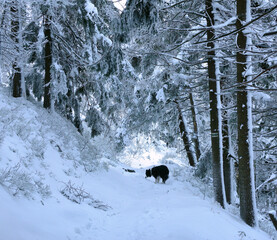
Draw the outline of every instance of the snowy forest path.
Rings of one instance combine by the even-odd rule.
[[[129,176],[130,180],[126,180],[125,187],[121,189],[126,191],[124,193],[120,192],[118,198],[119,202],[117,208],[119,211],[106,219],[105,226],[107,230],[113,229],[114,235],[113,239],[150,239],[154,236],[158,239],[181,239],[182,236],[177,236],[182,228],[190,225],[183,222],[186,220],[193,221],[191,216],[187,218],[188,215],[193,215],[195,203],[202,200],[182,190],[184,194],[182,198],[177,194],[184,187],[177,183],[172,184],[172,180],[165,184],[155,184],[152,180],[154,179],[145,179],[141,173],[135,176]],[[179,211],[182,207],[187,208],[187,213],[184,215]],[[196,235],[187,236],[187,239],[196,239]],[[191,203],[194,202],[194,207]]]
[[[247,226],[237,217],[231,215],[223,210],[212,199],[208,200],[196,190],[191,187],[190,183],[179,181],[173,177],[169,178],[166,184],[154,184],[154,178],[144,178],[144,170],[138,169],[136,173],[129,173],[121,172],[117,169],[117,174],[110,172],[110,176],[113,181],[104,185],[109,188],[105,190],[113,196],[112,199],[107,200],[113,209],[102,222],[94,239],[107,239],[105,234],[112,233],[112,240],[126,239],[139,240],[157,239],[164,240],[172,239],[177,240],[181,239],[191,240],[222,239],[231,240],[239,239],[240,232],[247,232],[245,239],[254,240],[251,236],[251,229]],[[102,199],[106,197],[103,194]],[[107,181],[108,177],[103,181]]]

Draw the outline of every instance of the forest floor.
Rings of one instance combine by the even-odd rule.
[[[8,96],[6,92],[0,88],[0,200],[0,239],[7,240],[140,240],[151,240],[155,239],[164,240],[267,240],[274,239],[259,229],[255,229],[248,226],[238,217],[237,212],[234,208],[223,210],[205,191],[205,186],[193,176],[192,172],[174,151],[162,149],[157,147],[155,151],[145,146],[140,149],[144,149],[143,154],[136,150],[136,154],[127,151],[123,155],[115,156],[101,138],[93,140],[96,146],[92,147],[88,141],[78,134],[72,125],[54,113],[49,113],[40,107],[22,99],[14,99]],[[145,169],[159,163],[167,164],[170,171],[170,177],[166,183],[155,184],[153,178],[145,178]],[[135,169],[134,173],[126,172],[123,168]],[[104,152],[99,155],[100,147]]]

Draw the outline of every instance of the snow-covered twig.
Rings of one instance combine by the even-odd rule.
[[[238,29],[236,29],[228,33],[224,34],[221,35],[217,37],[212,39],[213,40],[200,41],[195,43],[195,44],[199,44],[206,43],[210,41],[215,41],[232,34],[237,33],[243,30],[248,26],[255,22],[261,18],[267,15],[276,9],[277,9],[277,5],[275,6],[268,11],[267,11],[263,14],[254,19],[253,19],[242,26]]]
[[[273,175],[259,186],[256,188],[256,191],[260,191],[258,190],[263,187],[263,186],[268,184],[276,180],[277,180],[277,177],[274,173]]]
[[[89,205],[95,208],[100,209],[104,211],[106,211],[111,208],[107,205],[98,200],[96,200],[92,197],[90,193],[86,192],[83,187],[83,185],[79,186],[80,187],[76,186],[69,181],[68,183],[63,183],[66,185],[65,186],[61,191],[60,189],[61,194],[71,201],[72,201],[78,204],[85,202]]]

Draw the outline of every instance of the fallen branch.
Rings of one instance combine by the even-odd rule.
[[[269,216],[277,232],[277,222],[276,213],[275,215],[274,211],[270,211],[272,212],[269,212]]]

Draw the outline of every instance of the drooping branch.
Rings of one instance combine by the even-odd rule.
[[[254,19],[253,19],[245,24],[240,26],[240,28],[236,28],[236,29],[228,33],[224,34],[221,35],[210,40],[200,41],[195,43],[195,44],[208,43],[206,42],[216,41],[222,38],[239,32],[243,30],[250,25],[260,19],[269,14],[276,9],[277,9],[277,5],[275,6],[263,14]]]

